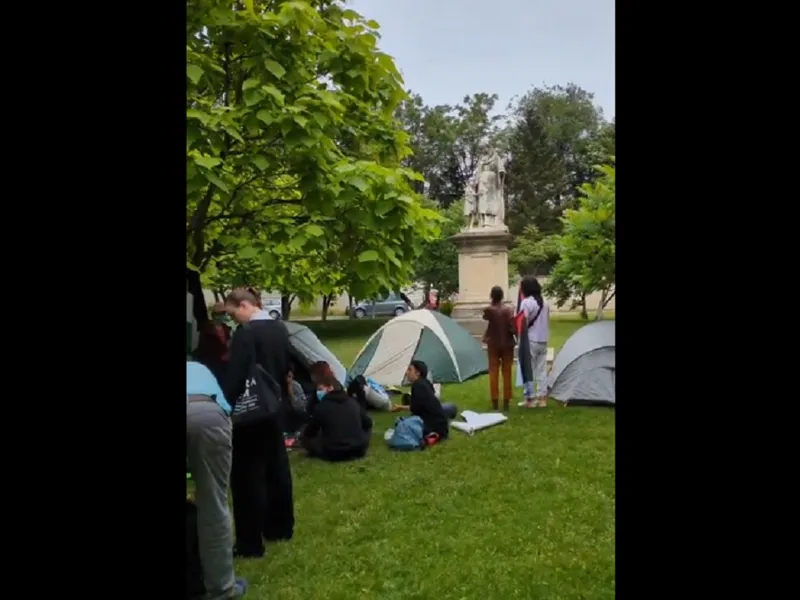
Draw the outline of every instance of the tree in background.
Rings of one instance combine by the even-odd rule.
[[[458,256],[456,246],[449,238],[458,233],[463,222],[463,202],[452,203],[447,209],[438,209],[444,221],[439,239],[427,241],[422,247],[422,251],[416,262],[414,276],[415,280],[424,285],[424,297],[426,297],[430,289],[437,289],[442,299],[446,299],[454,292],[458,290]]]
[[[401,78],[391,58],[377,50],[378,24],[335,2],[299,0],[293,2],[255,1],[239,4],[214,0],[187,1],[187,261],[204,272],[217,261],[240,261],[252,267],[249,283],[300,297],[320,272],[325,274],[329,252],[335,251],[351,285],[365,295],[368,290],[388,289],[409,281],[420,244],[439,235],[440,219],[436,211],[424,207],[411,185],[421,177],[400,164],[409,154],[408,135],[397,127],[395,110],[406,97]],[[248,261],[258,261],[264,272]]]
[[[397,118],[409,135],[412,154],[405,161],[406,166],[423,175],[424,181],[417,184],[417,192],[424,193],[445,210],[462,199],[466,183],[475,174],[480,146],[483,142],[492,141],[499,135],[499,122],[503,116],[489,114],[494,110],[497,94],[476,93],[465,97],[461,103],[454,106],[444,105],[429,107],[425,105],[421,96],[413,95],[398,107]]]
[[[594,183],[581,185],[581,196],[576,209],[567,209],[563,217],[563,232],[554,238],[558,248],[559,259],[552,272],[546,291],[555,298],[558,307],[577,298],[583,299],[583,313],[586,317],[585,298],[587,294],[599,291],[601,296],[596,315],[597,320],[602,318],[604,309],[615,294],[615,167],[608,165],[595,168],[600,176]]]
[[[607,156],[602,156],[612,138],[605,128],[601,110],[594,105],[592,94],[573,84],[562,86],[535,88],[514,102],[511,108],[511,120],[502,138],[508,156],[506,190],[508,202],[507,223],[512,234],[519,235],[529,226],[534,225],[543,236],[558,233],[561,228],[560,218],[565,209],[575,204],[582,184],[590,182],[597,176],[591,166],[607,162]]]
[[[509,253],[509,265],[512,271],[518,274],[543,275],[549,272],[558,260],[559,252],[558,237],[554,235],[544,236],[535,225],[529,225],[516,238],[514,246]]]

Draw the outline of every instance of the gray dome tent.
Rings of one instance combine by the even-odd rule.
[[[555,359],[548,379],[549,396],[565,404],[598,404],[615,405],[615,321],[598,321],[582,327],[567,340]]]
[[[341,384],[345,386],[346,374],[346,369],[336,357],[328,350],[314,333],[306,326],[293,322],[285,322],[289,337],[293,358],[301,363],[300,365],[306,370],[315,362],[323,361],[328,363],[335,377]]]

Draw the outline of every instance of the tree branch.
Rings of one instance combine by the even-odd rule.
[[[605,301],[602,308],[604,308],[607,306],[611,299],[613,299],[616,293],[616,289],[614,289],[608,296]]]

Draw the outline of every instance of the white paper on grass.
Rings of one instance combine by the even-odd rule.
[[[507,417],[500,413],[478,413],[467,410],[461,412],[461,416],[464,418],[464,422],[458,421],[452,421],[451,426],[465,433],[472,434],[477,431],[499,424],[506,421]]]

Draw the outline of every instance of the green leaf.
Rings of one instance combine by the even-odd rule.
[[[366,192],[369,188],[368,184],[363,178],[355,177],[348,180],[350,184],[358,189],[362,192]]]
[[[293,119],[298,125],[304,129],[305,129],[308,124],[308,120],[307,118],[302,116],[303,115],[294,115]]]
[[[358,261],[363,263],[364,262],[371,262],[379,260],[379,254],[374,250],[368,250],[361,253],[358,257]]]
[[[275,61],[271,59],[265,59],[264,64],[268,71],[278,79],[280,79],[285,75],[286,71],[280,64]]]
[[[254,155],[251,159],[251,161],[259,170],[263,171],[267,169],[269,165],[269,163],[266,157],[262,155]]]
[[[260,82],[259,78],[250,78],[245,80],[241,88],[245,91],[259,86]]]
[[[200,121],[205,126],[208,122],[208,115],[198,110],[189,108],[186,112],[187,119],[195,119]]]
[[[280,106],[284,106],[285,99],[284,95],[275,87],[270,85],[266,85],[262,87],[263,91],[273,97]]]
[[[226,133],[236,140],[242,143],[245,141],[241,135],[233,126],[229,125],[222,126]]]
[[[249,107],[259,103],[263,100],[265,96],[263,92],[258,88],[246,90],[244,94],[245,104]]]
[[[305,232],[309,235],[316,237],[322,236],[325,232],[323,228],[318,225],[314,224],[310,224],[305,227]]]
[[[308,239],[302,234],[299,234],[292,237],[288,244],[291,249],[298,250],[302,249]]]
[[[228,186],[215,174],[211,171],[205,172],[205,177],[213,184],[220,189],[226,192],[230,192]]]
[[[365,24],[372,29],[379,29],[380,27],[379,23],[374,20],[370,20]]]
[[[267,125],[269,125],[273,123],[275,119],[273,113],[267,110],[260,110],[256,115],[258,119]]]
[[[187,64],[187,77],[191,80],[193,84],[197,84],[204,73],[203,69],[197,65],[191,64]]]
[[[394,207],[394,201],[383,199],[377,203],[375,207],[375,216],[381,217],[385,215],[391,211]]]
[[[247,10],[251,15],[255,16],[254,4],[254,0],[243,0],[245,6]]]
[[[257,249],[251,246],[245,246],[238,251],[238,257],[245,259],[257,257],[259,253]]]
[[[205,168],[210,169],[222,163],[220,159],[210,156],[198,155],[193,156],[195,163]]]

